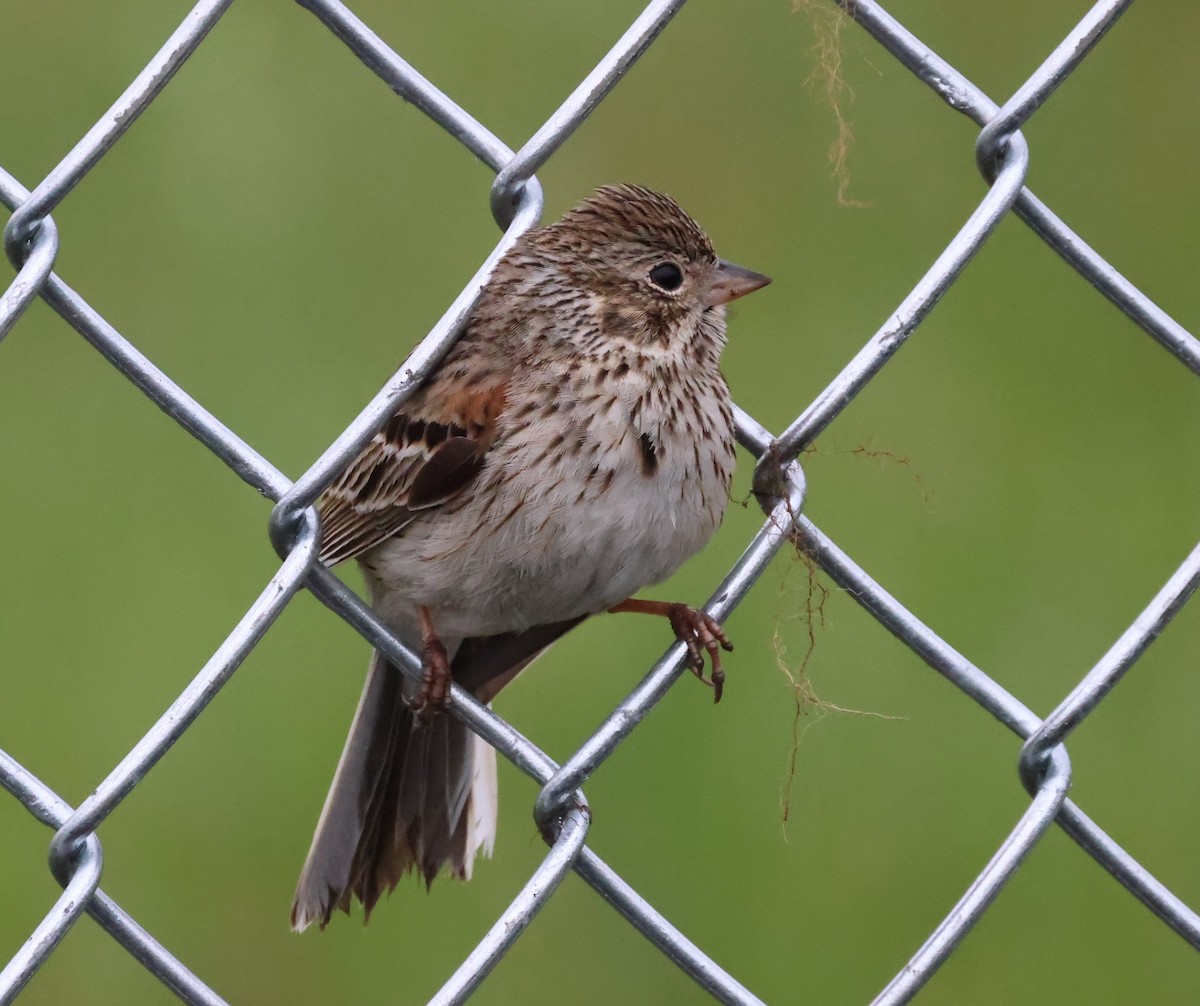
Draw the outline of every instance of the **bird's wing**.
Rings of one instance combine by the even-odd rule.
[[[418,514],[435,508],[460,494],[481,471],[495,435],[496,422],[504,407],[507,387],[499,378],[473,387],[436,380],[391,419],[326,492],[318,505],[324,531],[320,559],[327,566],[356,556],[402,531]]]

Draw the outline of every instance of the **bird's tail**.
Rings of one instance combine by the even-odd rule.
[[[299,880],[291,914],[292,928],[299,932],[315,921],[324,928],[336,907],[348,911],[352,896],[359,898],[367,917],[383,893],[392,890],[401,876],[414,868],[430,883],[444,865],[452,875],[469,880],[477,852],[491,855],[495,834],[497,801],[495,752],[454,717],[442,714],[423,724],[405,702],[403,675],[377,652],[373,655],[367,681]]]

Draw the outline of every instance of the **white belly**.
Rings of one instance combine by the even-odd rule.
[[[731,460],[726,442],[718,438],[698,449],[693,443],[667,443],[653,472],[647,473],[641,464],[634,432],[622,450],[606,453],[609,468],[597,466],[588,448],[548,462],[542,441],[512,444],[504,463],[486,470],[465,499],[418,518],[397,537],[370,551],[364,564],[381,615],[399,626],[410,625],[417,605],[429,607],[436,630],[445,637],[491,635],[605,611],[647,585],[662,580],[704,545],[719,523],[727,501]]]

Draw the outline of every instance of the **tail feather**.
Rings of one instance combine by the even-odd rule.
[[[315,921],[324,929],[336,908],[348,912],[354,897],[362,903],[367,918],[381,897],[412,869],[420,873],[428,886],[442,869],[462,879],[470,879],[477,854],[491,856],[496,832],[497,786],[495,750],[451,715],[439,715],[426,724],[418,721],[405,702],[406,681],[396,668],[375,652],[360,701],[297,886],[291,914],[292,929],[300,932]],[[450,654],[455,681],[486,703],[556,639],[583,619],[578,618],[519,632],[462,641],[443,640]]]
[[[397,780],[416,720],[405,708],[398,681],[393,692],[390,688],[385,701],[395,704],[386,709],[386,740],[379,745],[380,763],[369,767],[366,778],[375,780],[365,807],[362,829],[351,860],[350,881],[342,892],[338,907],[349,913],[352,892],[356,894],[364,906],[364,915],[369,918],[370,912],[382,894],[394,888],[399,879],[411,866],[411,857],[398,839],[402,802],[388,796],[398,791]],[[384,669],[390,678],[399,679],[399,673],[389,666]],[[328,921],[327,914],[321,925]]]
[[[464,818],[468,824],[464,848],[477,850],[488,858],[492,857],[496,833],[498,802],[497,765],[495,749],[480,737],[472,736],[472,743],[475,748],[474,766],[475,776],[471,789],[471,799],[465,810]],[[475,856],[464,856],[464,879],[470,880]]]
[[[441,722],[450,717],[440,717],[421,729],[426,733],[424,758],[412,760],[419,766],[421,762],[433,771],[423,773],[422,816],[411,824],[416,832],[414,844],[425,882],[430,885],[441,864],[447,864],[454,876],[465,876],[464,861],[466,854],[466,806],[471,797],[474,772],[470,761],[474,753],[470,732],[456,722],[443,728]]]
[[[495,828],[495,753],[456,719],[442,714],[426,724],[418,721],[404,701],[402,675],[376,653],[358,709],[298,883],[291,916],[292,928],[299,931],[316,921],[323,929],[336,909],[349,910],[353,897],[361,901],[366,918],[382,896],[393,889],[403,875],[415,868],[429,885],[442,868],[464,879],[471,874],[472,861],[482,846],[490,854]],[[492,816],[481,822],[480,807]]]

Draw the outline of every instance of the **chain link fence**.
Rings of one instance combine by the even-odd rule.
[[[390,634],[365,603],[316,562],[319,531],[313,504],[325,487],[420,384],[455,340],[494,264],[542,214],[542,191],[535,174],[603,99],[682,7],[684,0],[655,0],[521,149],[515,152],[389,48],[348,6],[335,0],[299,0],[367,67],[496,172],[491,208],[504,236],[429,334],[360,415],[295,483],[197,403],[53,271],[60,240],[51,213],[157,97],[229,7],[231,0],[204,0],[195,7],[112,107],[32,191],[0,168],[0,199],[11,209],[3,245],[18,274],[0,296],[0,338],[11,331],[33,299],[39,296],[138,388],[252,487],[275,502],[269,534],[283,562],[261,594],[200,672],[152,728],[78,807],[71,807],[31,771],[0,750],[0,784],[54,833],[49,863],[64,893],[0,973],[0,1004],[12,1001],[85,913],[184,1002],[211,1005],[225,1001],[99,888],[104,853],[95,832],[199,716],[298,591],[309,590],[408,674],[419,674],[419,659]],[[768,516],[742,556],[711,596],[706,609],[722,621],[737,606],[781,547],[794,541],[840,586],[903,643],[1021,738],[1019,775],[1029,794],[1028,808],[958,902],[874,1001],[907,1003],[959,944],[1052,824],[1056,824],[1134,896],[1193,947],[1200,950],[1200,917],[1119,846],[1066,795],[1072,776],[1065,742],[1178,612],[1200,580],[1200,546],[1193,550],[1111,648],[1044,720],[956,651],[866,573],[803,513],[805,480],[797,458],[881,369],[909,337],[1006,215],[1013,212],[1088,282],[1196,375],[1200,375],[1200,343],[1083,241],[1023,184],[1030,154],[1020,128],[1087,57],[1132,0],[1098,2],[1014,95],[998,105],[872,0],[838,0],[842,10],[949,106],[978,123],[977,162],[989,188],[973,213],[889,319],[791,425],[776,437],[742,409],[736,413],[740,443],[757,461],[753,487]],[[456,687],[451,710],[541,786],[534,814],[551,850],[523,889],[432,1001],[461,1003],[475,990],[572,870],[665,955],[719,1002],[745,1004],[761,1001],[679,931],[586,845],[591,814],[580,788],[684,672],[684,648],[676,643],[585,743],[560,765],[498,716]]]

